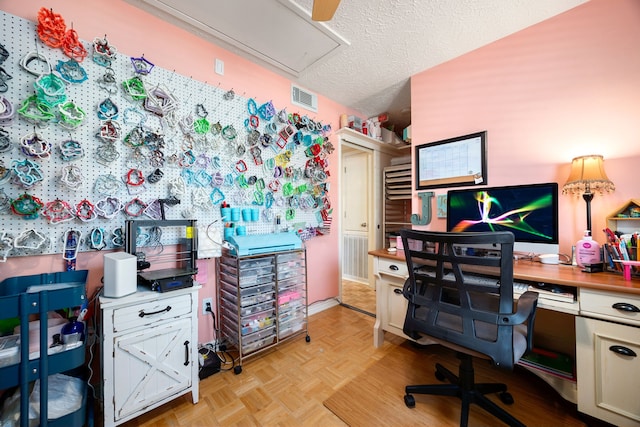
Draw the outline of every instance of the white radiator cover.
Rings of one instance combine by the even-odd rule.
[[[368,282],[368,240],[366,236],[350,234],[343,234],[343,260],[342,269],[343,277],[355,281]]]

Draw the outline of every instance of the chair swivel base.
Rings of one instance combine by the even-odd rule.
[[[441,381],[447,380],[450,384],[412,385],[406,386],[404,400],[406,406],[410,408],[415,407],[415,397],[411,394],[424,394],[450,396],[458,396],[462,402],[460,422],[460,427],[467,427],[468,421],[470,404],[474,403],[510,426],[519,427],[525,427],[525,425],[485,396],[485,394],[498,393],[502,402],[506,404],[513,404],[513,399],[505,384],[497,383],[475,383],[471,356],[463,353],[459,353],[457,357],[461,359],[458,376],[440,364],[436,363],[436,378]]]

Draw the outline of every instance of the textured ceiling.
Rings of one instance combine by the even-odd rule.
[[[588,0],[342,0],[333,19],[325,24],[351,44],[343,48],[304,69],[297,77],[287,76],[303,87],[361,112],[362,117],[370,117],[388,111],[392,123],[400,130],[410,123],[410,76],[425,70],[561,13]],[[311,14],[313,0],[290,0]],[[287,3],[282,0],[254,0],[262,2]],[[248,31],[252,30],[251,25],[241,25]],[[127,0],[135,5],[141,0]],[[198,0],[182,0],[184,4]],[[278,26],[274,26],[272,31],[279,31]],[[199,16],[200,21],[207,18]],[[287,31],[286,25],[281,31]]]

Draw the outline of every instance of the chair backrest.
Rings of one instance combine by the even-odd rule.
[[[409,303],[403,331],[416,340],[424,334],[485,355],[491,358],[496,365],[511,369],[519,357],[514,361],[514,347],[513,253],[514,237],[511,232],[463,233],[421,231],[404,229],[401,233],[409,274],[403,292]]]

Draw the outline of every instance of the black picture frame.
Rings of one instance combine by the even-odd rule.
[[[477,185],[488,185],[486,153],[487,147],[487,132],[483,131],[466,135],[428,143],[416,146],[414,163],[415,167],[415,186],[416,190]]]

